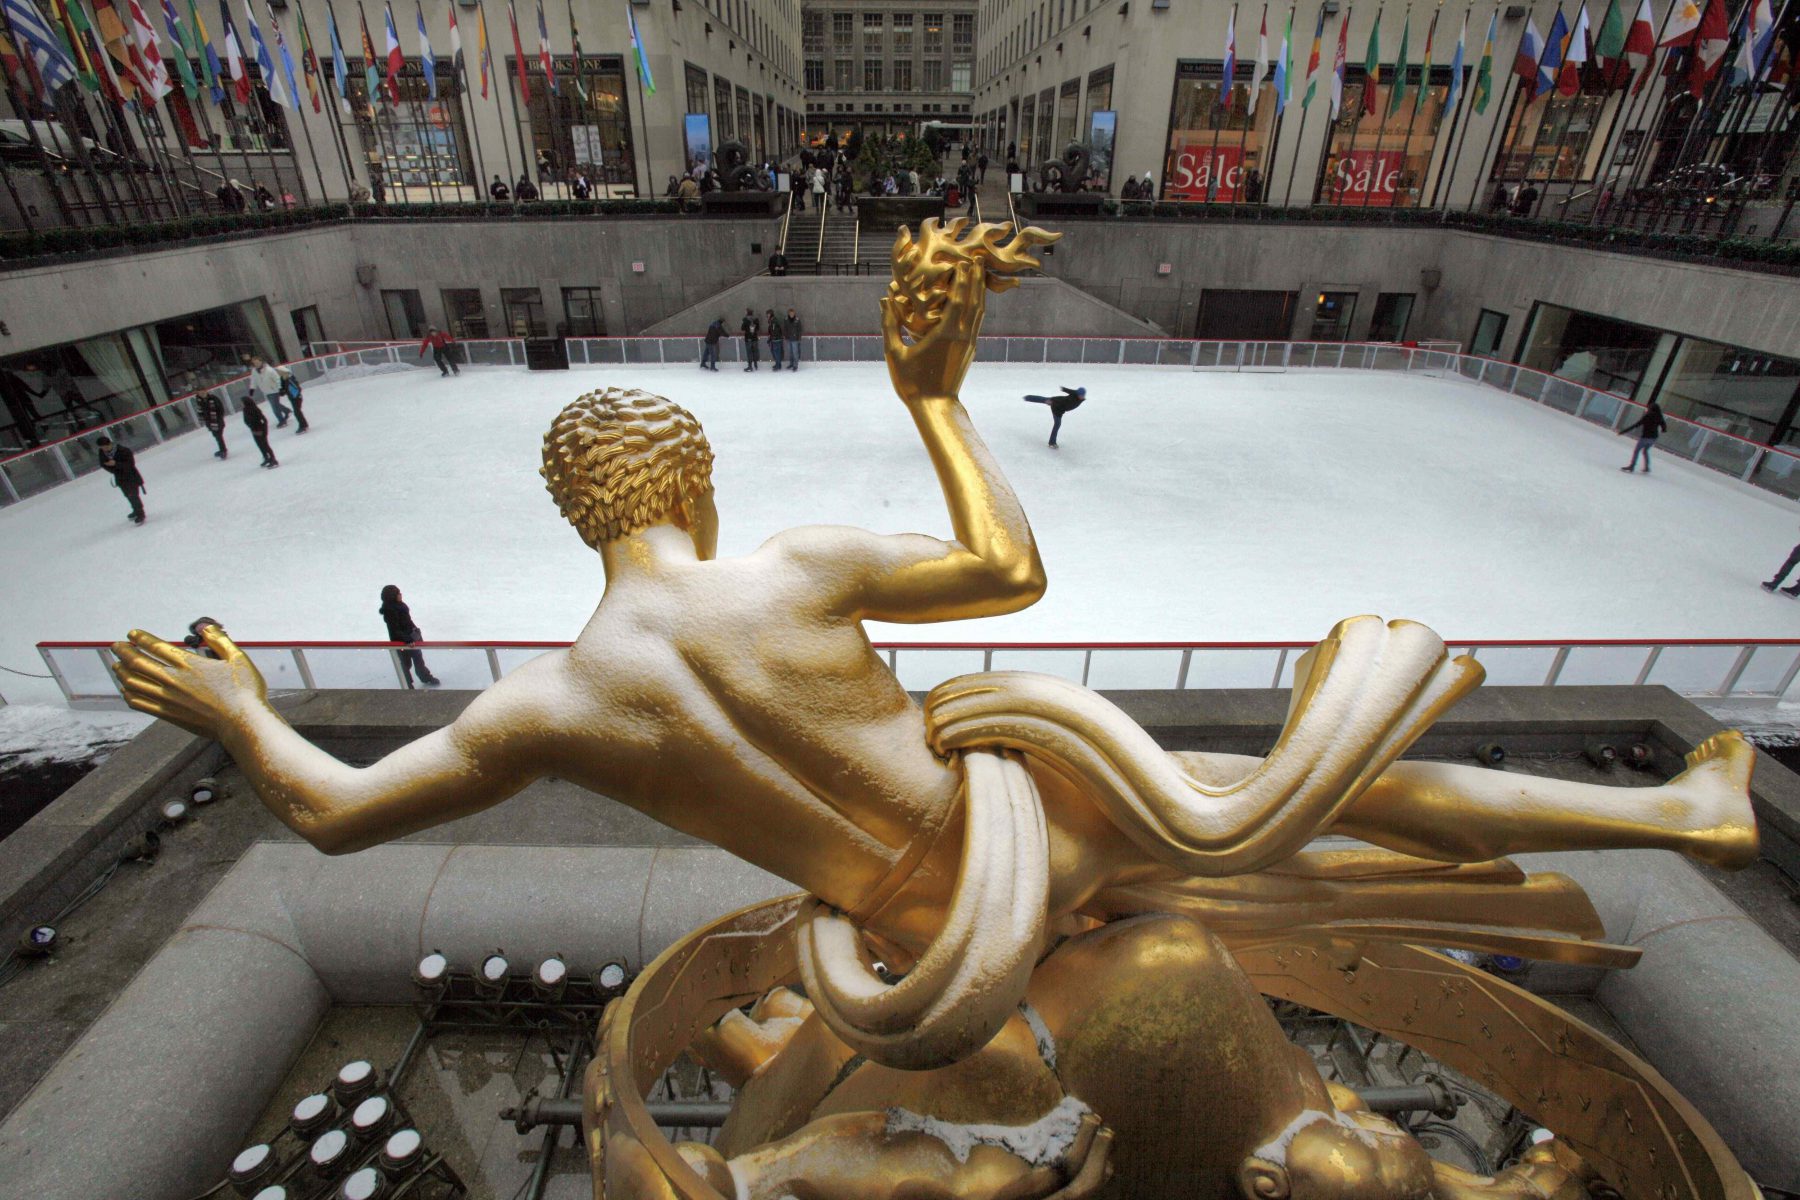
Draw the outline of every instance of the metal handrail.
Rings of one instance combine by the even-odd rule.
[[[860,214],[854,208],[854,198],[853,201],[853,230],[852,267],[861,264],[860,253]]]
[[[782,224],[779,252],[785,257],[791,219],[793,211],[793,193],[790,187],[786,201],[786,207]]]
[[[829,215],[828,208],[821,208],[819,214],[819,231],[814,263],[816,265],[823,262],[823,250],[825,238],[825,233]]]

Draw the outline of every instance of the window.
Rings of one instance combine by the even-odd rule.
[[[548,336],[541,294],[538,288],[501,288],[501,297],[507,336],[540,338]]]
[[[1084,122],[1084,126],[1090,125],[1093,112],[1111,110],[1112,103],[1113,68],[1109,66],[1092,72],[1088,77],[1086,111],[1090,121]]]
[[[834,72],[833,89],[840,92],[852,92],[856,91],[855,82],[855,62],[851,59],[842,58],[834,60]]]
[[[878,59],[865,59],[863,69],[863,91],[868,92],[878,92],[883,90],[883,62]]]
[[[974,50],[974,14],[959,13],[953,15],[952,38],[952,51],[961,54],[972,54]]]
[[[1508,321],[1507,314],[1482,308],[1479,313],[1476,327],[1470,342],[1470,353],[1474,355],[1495,358],[1501,357],[1501,344]]]
[[[825,86],[824,63],[822,59],[807,58],[804,65],[804,86],[807,91],[812,92],[823,91]]]
[[[914,13],[894,13],[891,20],[892,36],[892,53],[897,56],[910,56],[914,51]]]
[[[714,101],[714,112],[717,137],[723,142],[734,140],[737,136],[732,98],[733,94],[732,86],[728,80],[715,73],[713,77]]]
[[[1059,155],[1063,148],[1076,139],[1080,80],[1074,79],[1065,82],[1060,88],[1057,112],[1055,141],[1052,150]],[[956,90],[953,80],[953,90]]]
[[[1205,289],[1202,293],[1195,338],[1210,340],[1287,340],[1291,337],[1297,294],[1292,291]]]
[[[924,33],[923,38],[923,52],[928,55],[941,55],[944,50],[944,40],[943,35],[944,17],[943,13],[924,13],[923,18]]]
[[[1357,298],[1356,292],[1321,292],[1318,296],[1309,341],[1348,341]]]
[[[600,289],[591,287],[564,287],[563,291],[566,337],[605,337],[605,326]]]
[[[747,88],[739,85],[736,89],[736,121],[737,139],[751,148],[753,158],[755,155],[755,147],[750,145],[753,137],[750,98]]]
[[[479,288],[443,289],[441,295],[450,333],[457,339],[477,339],[489,337],[488,322]]]
[[[1785,358],[1700,339],[1680,337],[1659,390],[1659,398],[1667,413],[1759,442],[1770,442],[1783,422],[1791,422],[1796,397],[1800,395],[1800,360]]]
[[[531,94],[529,107],[521,106],[521,118],[529,122],[529,138],[540,168],[532,173],[545,199],[550,198],[552,185],[564,189],[578,170],[601,190],[613,184],[639,191],[623,61],[619,56],[583,56],[579,63],[571,56],[556,56],[553,61],[560,92],[553,94],[546,82],[540,60],[533,56],[526,61]]]
[[[872,41],[879,42],[884,34],[884,18],[883,14],[876,12],[863,13],[863,34],[865,42],[865,49],[870,48],[868,43]]]
[[[1609,128],[1623,92],[1609,92],[1596,71],[1575,97],[1565,97],[1554,90],[1527,102],[1523,93],[1515,93],[1500,151],[1491,170],[1490,180],[1579,181],[1593,179],[1606,141],[1605,130]]]
[[[468,156],[460,77],[446,70],[438,73],[438,100],[432,100],[418,60],[407,60],[396,80],[401,101],[396,105],[383,102],[370,106],[362,73],[351,68],[347,82],[348,115],[335,105],[344,126],[355,126],[365,160],[382,168],[389,200],[431,200],[439,187],[457,187],[473,181],[473,162]],[[418,188],[417,194],[400,190]]]
[[[291,310],[290,314],[298,340],[301,344],[303,351],[309,353],[309,345],[326,340],[316,305]]]
[[[1653,387],[1675,337],[1643,325],[1541,303],[1535,305],[1529,317],[1520,360],[1521,364],[1586,386],[1629,396]]]
[[[1404,340],[1415,298],[1412,293],[1379,293],[1377,300],[1368,337],[1369,341],[1384,342],[1398,342]]]
[[[1397,81],[1387,68],[1376,87],[1375,111],[1363,114],[1360,103],[1365,75],[1361,67],[1348,67],[1344,110],[1330,128],[1331,142],[1318,184],[1317,203],[1360,207],[1417,207],[1427,199],[1426,183],[1439,130],[1439,119],[1449,82],[1448,69],[1433,70],[1433,82],[1420,99],[1421,67],[1409,68],[1406,89],[1396,100]]]
[[[913,90],[913,63],[909,61],[896,61],[893,65],[893,91],[909,92]]]
[[[957,62],[952,64],[950,91],[959,92],[965,93],[971,91],[971,65],[967,62]]]
[[[816,11],[809,11],[802,14],[802,34],[803,50],[807,52],[822,52],[825,48],[825,37],[824,14]]]
[[[922,87],[924,91],[935,92],[943,90],[944,77],[944,65],[941,59],[926,59],[922,64]]]
[[[834,46],[840,49],[851,49],[854,36],[854,13],[838,12],[832,14],[832,30]]]
[[[414,289],[398,290],[383,289],[381,293],[384,309],[391,339],[408,340],[423,337],[426,329],[426,319],[419,291]]]
[[[684,72],[686,91],[686,113],[709,113],[708,99],[707,71],[691,63],[684,63]]]

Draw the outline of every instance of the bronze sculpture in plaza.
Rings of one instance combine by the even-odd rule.
[[[223,743],[272,813],[326,853],[349,853],[495,805],[545,774],[569,780],[736,854],[806,891],[666,954],[647,974],[671,990],[660,1009],[637,988],[614,1009],[587,1096],[597,1195],[767,1198],[1209,1196],[1275,1199],[1581,1195],[1597,1177],[1632,1196],[1632,1180],[1687,1179],[1685,1195],[1743,1200],[1749,1183],[1699,1118],[1637,1061],[1523,993],[1413,946],[1512,951],[1562,961],[1629,967],[1639,952],[1607,944],[1587,897],[1564,876],[1524,874],[1502,856],[1534,850],[1655,846],[1728,867],[1753,861],[1758,843],[1747,795],[1753,752],[1735,732],[1711,738],[1665,786],[1610,788],[1399,758],[1483,673],[1422,625],[1360,616],[1343,622],[1298,662],[1287,724],[1267,758],[1165,751],[1104,697],[1053,677],[1002,671],[949,680],[917,705],[868,642],[863,621],[932,622],[1016,612],[1044,594],[1046,575],[1022,507],[958,398],[990,293],[1006,290],[1052,234],[958,221],[901,233],[882,315],[888,371],[943,487],[950,538],[813,525],[777,533],[750,555],[718,560],[710,446],[691,414],[661,397],[610,388],[573,401],[545,436],[543,474],[557,505],[604,564],[605,595],[575,643],[508,673],[449,725],[362,769],[308,744],[273,710],[255,666],[217,626],[205,630],[210,659],[137,631],[113,649],[132,706]],[[1259,990],[1438,1039],[1434,1053],[1508,1093],[1512,1070],[1557,1084],[1518,1102],[1560,1135],[1493,1180],[1436,1163],[1394,1123],[1366,1111],[1283,1038]],[[718,1146],[670,1146],[629,1114],[654,1021],[662,1059],[685,1050],[722,1069],[741,1089]],[[1641,1167],[1633,1105],[1655,1105],[1669,1144]],[[1474,1027],[1522,1031],[1506,1050],[1482,1045]],[[1312,846],[1324,834],[1349,835],[1369,845]]]

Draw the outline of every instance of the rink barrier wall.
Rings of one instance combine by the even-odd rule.
[[[1060,643],[877,642],[874,647],[906,689],[925,692],[947,678],[980,671],[1021,670],[1054,675],[1096,690],[1193,690],[1292,687],[1296,663],[1312,642],[1150,642]],[[1471,654],[1484,666],[1487,683],[1502,686],[1664,686],[1683,696],[1767,700],[1789,698],[1800,675],[1800,639],[1585,639],[1581,640],[1445,639],[1452,654]],[[347,641],[239,641],[272,690],[394,690],[408,687],[400,652],[409,648],[429,654],[428,666],[449,690],[483,690],[528,660],[571,643],[542,641],[431,641],[414,644]],[[41,657],[69,705],[122,706],[110,642],[47,641],[36,644]]]
[[[1119,337],[1005,337],[979,338],[976,361],[1076,365],[1138,365],[1235,372],[1341,369],[1418,373],[1482,384],[1613,432],[1620,432],[1645,406],[1627,397],[1499,360],[1464,353],[1452,342],[1387,343],[1359,342],[1228,341]],[[230,415],[239,411],[248,388],[247,373],[0,461],[0,508],[99,470],[91,439],[104,429],[134,448],[157,444],[200,428],[195,401],[204,391],[221,391]],[[1671,415],[1656,449],[1790,498],[1800,498],[1800,454]],[[571,367],[699,364],[701,337],[563,338]],[[284,364],[305,385],[355,368],[379,365],[433,366],[419,354],[417,341],[312,342],[309,356]],[[799,362],[883,362],[884,346],[880,335],[822,335],[802,336]],[[525,366],[525,339],[470,339],[454,343],[465,366]],[[726,337],[720,345],[719,363],[742,364],[742,338]]]

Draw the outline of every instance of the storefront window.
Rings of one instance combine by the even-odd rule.
[[[605,325],[600,289],[591,287],[563,288],[563,296],[567,337],[605,337]]]
[[[732,99],[733,88],[729,80],[715,73],[713,77],[716,133],[722,143],[734,140],[737,136]],[[847,86],[840,84],[839,90],[849,90]]]
[[[1492,310],[1482,309],[1479,313],[1476,327],[1470,343],[1470,354],[1494,358],[1500,357],[1501,344],[1508,321],[1506,314]]]
[[[1625,92],[1607,92],[1599,81],[1588,90],[1569,98],[1553,91],[1528,101],[1521,92],[1515,93],[1501,147],[1492,169],[1490,180],[1581,181],[1594,177],[1606,140],[1606,131]]]
[[[454,73],[446,69],[437,72],[438,98],[432,101],[419,62],[409,59],[398,77],[399,103],[389,101],[384,87],[375,105],[370,105],[362,72],[352,67],[346,84],[351,110],[346,116],[338,105],[339,120],[346,126],[354,126],[367,162],[381,166],[389,201],[431,200],[440,188],[457,188],[474,182],[460,92],[461,85]]]
[[[1331,142],[1317,189],[1316,203],[1360,207],[1417,207],[1423,202],[1449,82],[1448,68],[1436,68],[1423,104],[1416,103],[1423,68],[1409,67],[1407,88],[1396,103],[1394,82],[1387,68],[1378,86],[1374,111],[1363,113],[1360,104],[1365,74],[1360,68],[1347,68],[1344,109],[1331,127]]]
[[[390,337],[396,340],[406,340],[423,337],[426,331],[426,321],[420,293],[415,289],[384,289],[381,294]]]
[[[1026,160],[1022,163],[1029,172],[1042,161],[1060,156],[1062,147],[1053,142],[1055,89],[1045,88],[1037,95],[1037,126],[1034,144],[1035,150],[1033,159]]]
[[[480,339],[488,337],[488,321],[479,288],[442,289],[442,300],[452,336],[459,339]]]
[[[1321,292],[1318,296],[1310,337],[1311,341],[1348,341],[1357,298],[1356,292]]]
[[[1033,136],[1036,107],[1035,97],[1027,97],[1020,103],[1018,122],[1018,161],[1022,169],[1028,169],[1026,165],[1032,163]]]
[[[537,338],[548,337],[541,294],[538,288],[501,288],[501,295],[508,336]]]
[[[1674,338],[1649,327],[1547,304],[1535,305],[1528,324],[1520,364],[1594,388],[1632,397],[1647,378],[1654,384],[1653,359],[1660,359],[1658,344]]]
[[[1080,115],[1079,108],[1080,79],[1071,79],[1061,85],[1057,113],[1055,142],[1053,153],[1059,156],[1067,145],[1077,139],[1077,122]],[[1081,131],[1084,141],[1086,131]]]
[[[1297,294],[1289,291],[1261,290],[1204,289],[1202,295],[1195,337],[1203,340],[1250,341],[1286,340],[1291,336]]]
[[[1249,85],[1246,79],[1235,80],[1227,106],[1219,104],[1223,69],[1220,63],[1185,61],[1178,64],[1163,178],[1165,200],[1229,203],[1260,201],[1264,193],[1267,153],[1274,137],[1275,109],[1272,85],[1264,84],[1255,115],[1249,114]]]
[[[1667,413],[1756,441],[1768,443],[1783,424],[1792,420],[1792,411],[1800,386],[1800,360],[1759,353],[1717,343],[1685,337],[1680,339],[1658,395]]]
[[[1380,293],[1377,298],[1369,334],[1369,341],[1388,342],[1404,341],[1416,295],[1409,293]]]
[[[537,58],[528,60],[531,89],[529,111],[530,135],[536,160],[535,178],[547,199],[550,186],[565,189],[579,171],[594,185],[596,198],[610,195],[613,187],[641,192],[638,182],[622,60],[616,56],[583,56],[578,64],[573,56],[557,56],[554,62],[559,92],[551,94]]]
[[[244,372],[244,359],[252,353],[274,362],[285,357],[275,336],[266,302],[259,299],[158,322],[144,328],[153,362],[146,373],[153,377],[160,373],[172,396],[207,388]]]

